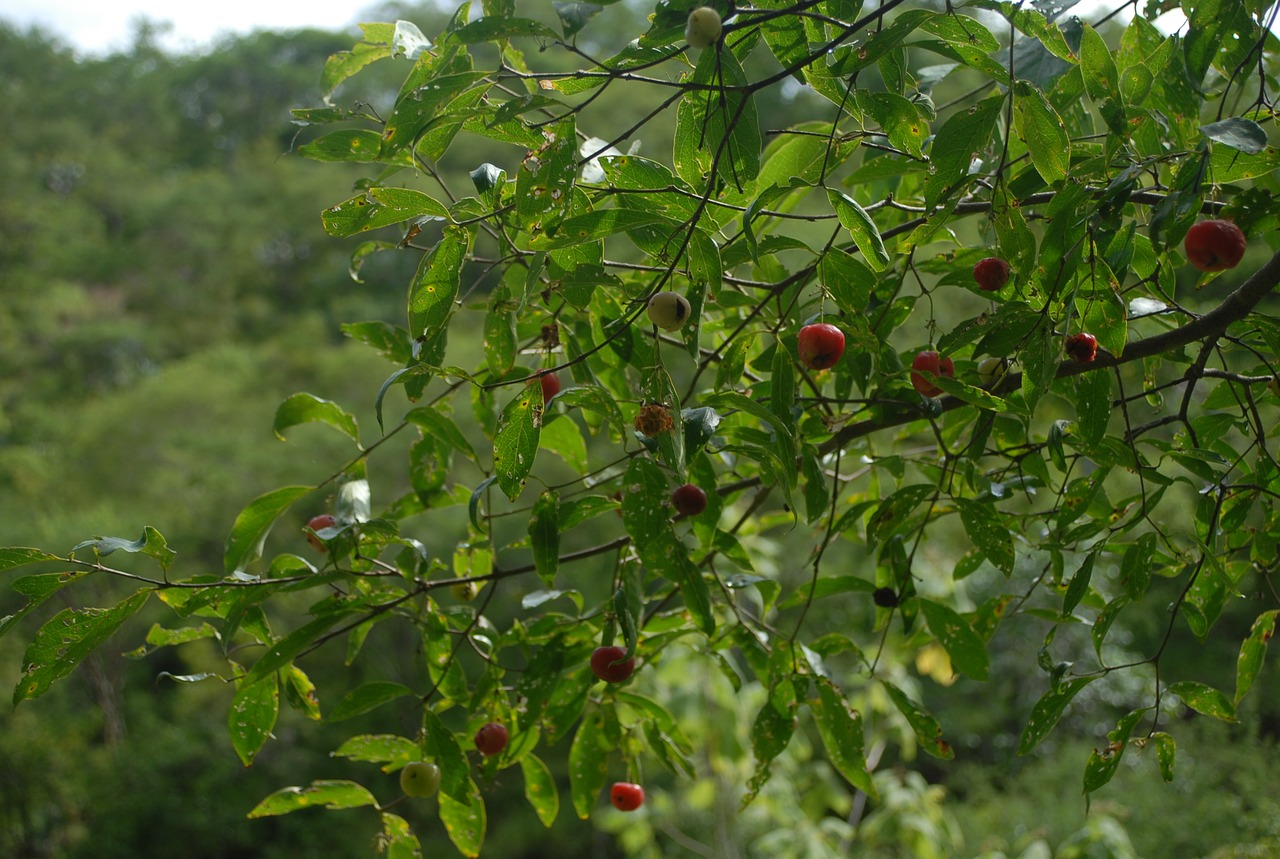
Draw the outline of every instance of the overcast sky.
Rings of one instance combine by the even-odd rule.
[[[115,49],[126,50],[131,42],[132,21],[142,15],[156,22],[170,22],[173,26],[172,38],[163,42],[166,46],[178,48],[204,46],[220,35],[230,32],[244,33],[258,28],[277,29],[312,27],[334,30],[346,29],[361,19],[360,12],[372,3],[359,0],[201,0],[197,2],[175,2],[171,0],[3,0],[0,4],[0,17],[24,29],[35,24],[60,38],[82,53],[103,54]]]

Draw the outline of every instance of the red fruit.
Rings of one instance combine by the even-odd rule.
[[[617,646],[603,646],[595,649],[592,654],[590,660],[591,670],[598,678],[610,683],[620,683],[628,679],[634,671],[635,663],[634,657],[623,659],[626,653],[624,648]]]
[[[921,374],[928,371],[936,376],[954,377],[954,367],[952,359],[941,357],[938,352],[931,350],[918,352],[913,361],[910,377],[913,387],[922,395],[931,397],[938,396],[943,391]]]
[[[845,346],[845,337],[842,331],[835,326],[827,323],[817,323],[804,326],[800,331],[798,337],[798,354],[801,361],[808,367],[815,370],[827,369],[835,365],[844,352]]]
[[[974,266],[973,273],[974,279],[981,290],[991,292],[998,291],[1008,282],[1010,274],[1010,268],[1007,262],[997,257],[989,257],[981,260]]]
[[[498,754],[507,746],[509,734],[508,730],[503,724],[490,722],[481,727],[475,736],[475,744],[477,749],[482,755],[491,756]]]
[[[610,790],[610,800],[614,807],[621,811],[628,812],[638,809],[644,803],[644,790],[639,784],[624,782],[618,782],[613,784]]]
[[[1209,220],[1194,224],[1187,232],[1184,242],[1184,250],[1191,264],[1200,271],[1213,272],[1234,268],[1243,258],[1246,248],[1246,238],[1240,229],[1233,222],[1222,220]]]
[[[308,542],[318,551],[326,554],[328,550],[324,542],[312,532],[318,531],[336,526],[337,522],[334,516],[327,514],[322,514],[314,517],[307,522],[307,529],[311,529],[306,534]]]
[[[695,516],[703,512],[707,505],[707,497],[705,492],[696,485],[689,483],[676,488],[672,493],[671,502],[677,511],[686,516]]]
[[[552,371],[542,371],[537,376],[542,388],[544,403],[548,402],[557,394],[561,391],[562,386],[557,374]]]
[[[1095,336],[1087,333],[1080,333],[1066,337],[1065,350],[1068,356],[1079,363],[1089,363],[1095,359],[1097,351],[1097,341]]]

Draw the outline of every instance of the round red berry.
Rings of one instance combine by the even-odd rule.
[[[1097,352],[1097,341],[1094,335],[1086,333],[1079,333],[1067,337],[1065,344],[1065,350],[1068,356],[1079,363],[1089,363],[1095,359]]]
[[[1244,256],[1247,242],[1243,232],[1234,223],[1224,220],[1208,220],[1194,224],[1188,231],[1184,240],[1184,250],[1191,264],[1200,271],[1213,272],[1234,268]]]
[[[610,789],[610,800],[613,806],[621,811],[629,812],[640,808],[644,801],[644,790],[639,784],[624,782],[615,782]]]
[[[677,488],[672,492],[671,501],[676,510],[684,516],[695,516],[703,512],[707,505],[707,497],[705,492],[699,487],[691,483],[687,483]]]
[[[326,553],[328,550],[325,544],[314,532],[333,527],[338,523],[335,517],[329,514],[321,514],[310,519],[307,524],[307,529],[306,536],[309,543],[319,552]]]
[[[1007,262],[997,257],[989,257],[981,260],[974,266],[973,273],[974,279],[981,290],[991,292],[998,291],[1008,282],[1010,274],[1010,268]]]
[[[626,652],[624,648],[617,646],[603,646],[595,649],[591,655],[590,662],[591,670],[598,678],[610,683],[620,683],[628,679],[634,671],[635,663],[634,657],[624,659]]]
[[[843,354],[845,347],[845,337],[842,331],[835,326],[827,323],[815,323],[803,327],[798,334],[798,357],[810,369],[823,370],[834,366]]]
[[[954,365],[952,359],[948,357],[941,357],[937,351],[928,350],[917,353],[913,361],[910,377],[913,387],[924,396],[935,397],[942,393],[941,389],[923,375],[922,372],[929,372],[936,376],[954,377]]]
[[[552,371],[543,371],[538,374],[537,378],[540,383],[542,390],[544,403],[548,402],[561,391],[562,386],[557,374]]]
[[[475,736],[476,749],[486,756],[492,756],[501,752],[507,745],[509,736],[508,729],[500,723],[491,722],[486,724],[479,729]]]

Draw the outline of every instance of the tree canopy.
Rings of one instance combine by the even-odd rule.
[[[355,182],[333,190],[319,226],[351,246],[348,272],[358,285],[404,291],[401,319],[347,319],[340,330],[387,361],[356,406],[302,390],[280,403],[270,429],[299,448],[335,432],[348,450],[245,503],[226,536],[220,569],[188,568],[156,527],[61,547],[0,549],[0,567],[27,602],[0,623],[0,636],[39,616],[12,700],[39,698],[145,609],[167,608],[138,653],[212,644],[219,666],[178,681],[225,684],[231,746],[247,767],[270,741],[283,705],[344,735],[330,777],[274,791],[247,813],[261,819],[316,806],[374,815],[389,856],[421,853],[406,809],[427,793],[459,853],[482,855],[494,782],[518,779],[537,820],[599,816],[607,795],[620,810],[601,825],[648,819],[631,786],[674,792],[723,765],[721,813],[749,809],[788,765],[787,748],[808,743],[828,767],[810,802],[767,812],[805,836],[754,844],[772,856],[842,855],[862,836],[863,808],[892,804],[884,761],[952,760],[969,712],[997,693],[1017,711],[1012,745],[1030,755],[1087,702],[1108,707],[1080,781],[1089,796],[1140,754],[1153,781],[1178,778],[1178,716],[1187,711],[1233,723],[1258,679],[1280,607],[1273,583],[1279,519],[1276,283],[1275,12],[1259,1],[1184,3],[1174,32],[1152,22],[1176,4],[1123,4],[1083,21],[1064,3],[772,0],[749,6],[659,1],[629,42],[606,22],[636,20],[625,4],[482,2],[428,29],[406,20],[364,24],[360,41],[315,63],[322,92],[277,142]],[[276,200],[245,177],[227,199],[202,194],[198,179],[151,210],[189,250],[193,287],[146,299],[229,304],[266,329],[277,305],[315,299],[313,280],[287,295],[258,295],[263,258],[216,285],[200,280],[199,254],[218,255],[190,201],[234,208],[246,230],[271,229]],[[222,115],[263,136],[252,52],[192,74],[190,110],[172,139],[215,134]],[[336,49],[317,34],[260,38],[261,55],[288,64]],[[31,303],[40,272],[71,277],[78,265],[47,250],[22,257]],[[134,330],[131,342],[165,355],[202,331],[198,308],[167,345]],[[633,855],[660,855],[658,828],[635,823]],[[347,668],[313,679],[309,660],[334,650]],[[236,170],[234,134],[212,170]],[[705,837],[734,840],[719,817]],[[13,203],[0,217],[35,224]]]

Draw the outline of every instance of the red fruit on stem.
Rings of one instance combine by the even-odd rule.
[[[913,360],[910,377],[913,387],[924,396],[933,397],[941,394],[942,390],[925,377],[921,372],[929,372],[937,376],[954,377],[954,367],[952,359],[948,357],[941,357],[937,351],[927,350],[918,353]]]
[[[337,524],[335,517],[328,514],[322,514],[314,517],[308,521],[307,528],[310,529],[306,534],[308,542],[318,551],[326,554],[328,550],[324,542],[312,532],[314,532],[333,527]]]
[[[800,331],[798,337],[798,357],[808,367],[815,370],[823,370],[834,366],[842,355],[845,348],[845,337],[842,331],[835,326],[827,323],[817,323],[804,326]]]
[[[1097,341],[1094,335],[1086,333],[1080,333],[1066,337],[1065,350],[1068,356],[1079,363],[1089,363],[1095,359],[1097,351]]]
[[[991,292],[998,291],[1008,282],[1010,274],[1010,268],[1007,262],[997,257],[989,257],[981,260],[974,266],[973,273],[974,279],[981,290]]]
[[[672,492],[671,501],[677,511],[686,516],[695,516],[703,512],[707,505],[707,497],[705,492],[695,484],[687,483],[677,488]]]
[[[508,730],[503,724],[491,722],[481,727],[475,736],[475,744],[477,749],[482,755],[491,756],[498,754],[507,746],[509,734]]]
[[[628,812],[638,809],[644,803],[644,790],[639,784],[624,782],[618,782],[613,784],[610,790],[610,800],[613,806],[621,811]]]
[[[634,657],[624,659],[626,652],[624,648],[617,646],[603,646],[595,649],[591,655],[590,662],[591,670],[598,678],[610,683],[620,683],[628,679],[634,671],[635,663]]]
[[[1194,224],[1188,231],[1184,240],[1184,252],[1193,266],[1203,272],[1214,272],[1234,268],[1243,258],[1247,243],[1244,234],[1234,223],[1224,220],[1209,220]]]
[[[542,371],[537,376],[542,389],[544,403],[548,402],[557,394],[561,391],[562,386],[557,374],[552,371]]]

